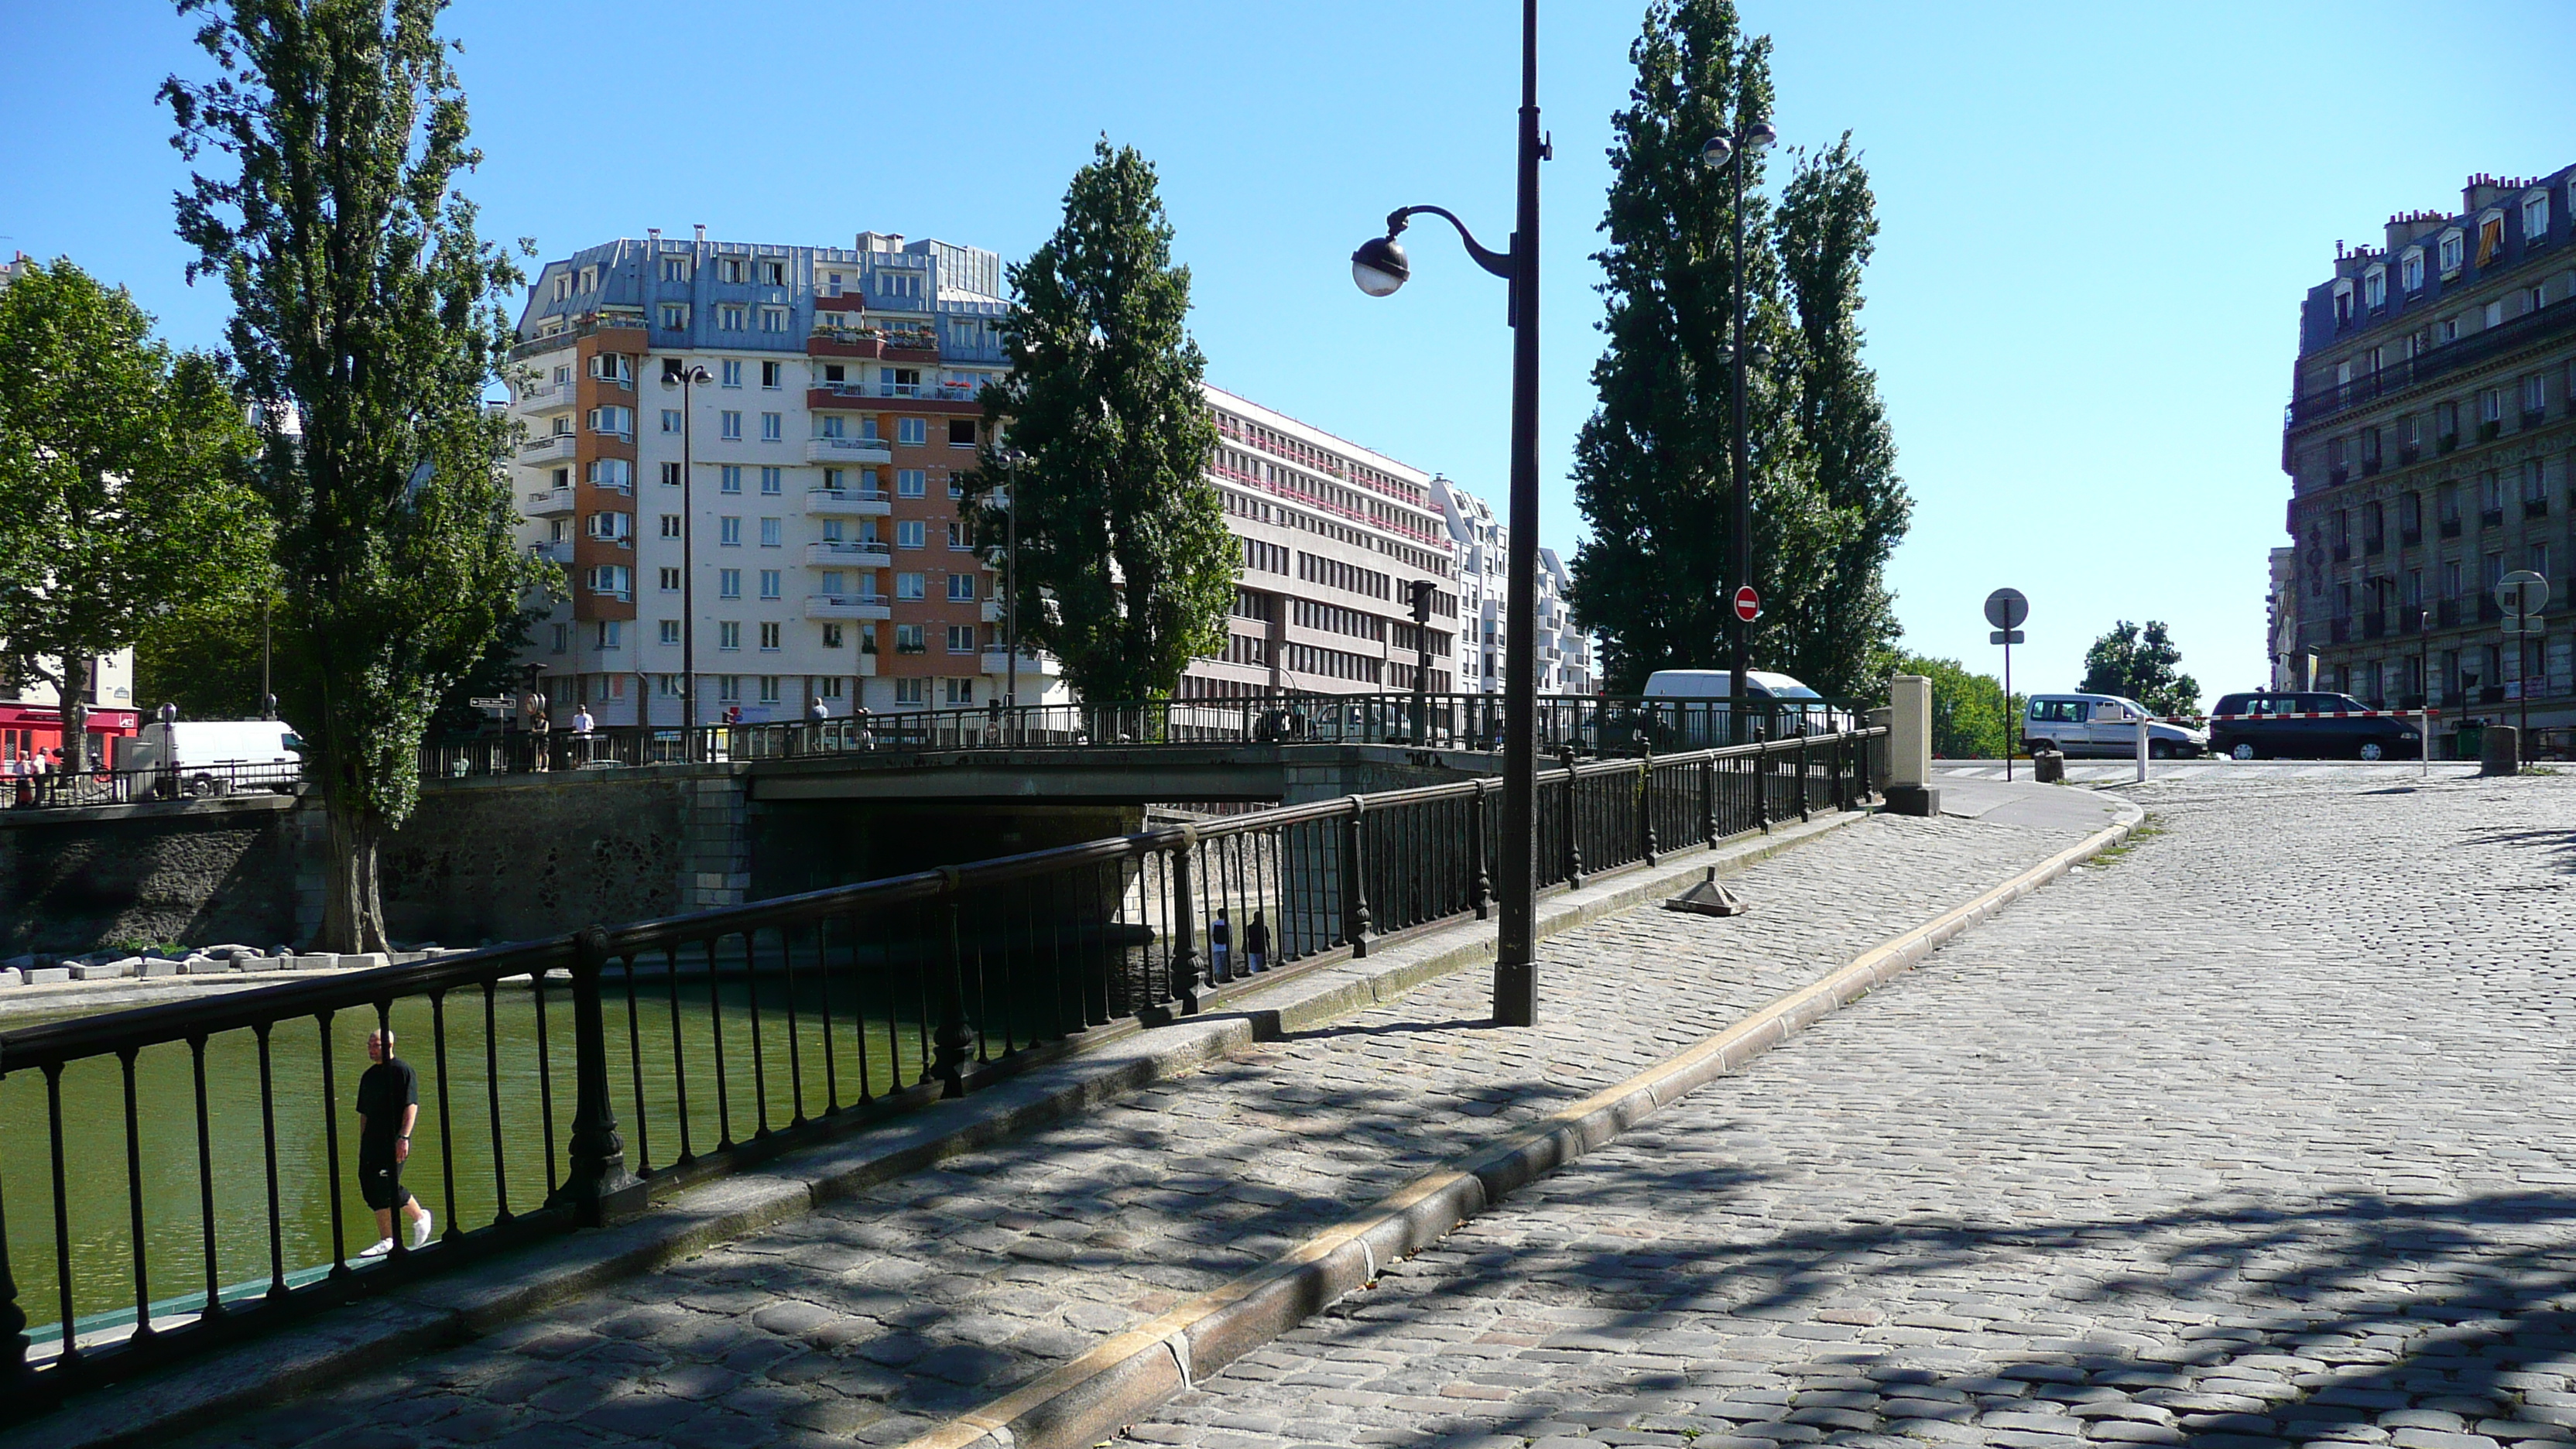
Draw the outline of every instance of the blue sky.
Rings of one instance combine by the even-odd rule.
[[[1978,602],[2006,583],[2034,601],[2016,684],[2071,688],[2087,641],[2117,618],[2165,619],[2208,691],[2260,682],[2266,550],[2283,540],[2279,434],[2300,292],[2328,274],[2335,240],[2374,241],[2390,211],[2455,205],[2467,173],[2532,174],[2576,160],[2576,90],[2561,83],[2576,7],[2528,0],[2456,8],[2364,3],[1942,6],[1750,0],[1746,24],[1774,37],[1783,142],[1824,143],[1849,128],[1872,170],[1884,226],[1864,316],[1916,514],[1891,570],[1910,647],[1995,668]],[[1501,499],[1506,468],[1508,353],[1502,290],[1438,234],[1417,232],[1415,282],[1395,299],[1370,302],[1349,285],[1346,256],[1399,203],[1448,204],[1497,244],[1508,230],[1518,5],[1187,0],[730,7],[459,0],[448,17],[487,163],[469,185],[493,237],[533,236],[543,253],[702,222],[721,238],[836,245],[868,227],[1027,253],[1054,225],[1064,184],[1100,132],[1154,157],[1196,288],[1194,326],[1217,384]],[[224,299],[184,283],[169,201],[185,174],[151,94],[166,73],[205,70],[168,5],[0,0],[0,245],[76,261],[131,288],[178,342],[216,343]],[[1559,158],[1544,168],[1543,538],[1571,546],[1582,530],[1565,471],[1598,347],[1595,269],[1611,113],[1624,102],[1641,3],[1544,3],[1540,98]]]

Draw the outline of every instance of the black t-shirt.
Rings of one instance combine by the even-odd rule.
[[[364,1119],[361,1148],[379,1148],[389,1153],[395,1139],[402,1135],[405,1109],[417,1104],[417,1085],[415,1069],[397,1057],[390,1057],[369,1067],[359,1080],[355,1107]]]

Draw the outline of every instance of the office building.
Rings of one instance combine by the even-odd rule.
[[[1433,479],[1432,491],[1450,538],[1456,562],[1462,620],[1456,665],[1460,692],[1498,694],[1504,690],[1505,646],[1507,642],[1509,528],[1485,501],[1444,477]],[[1569,602],[1570,576],[1556,549],[1538,549],[1534,687],[1539,694],[1590,694],[1597,691],[1595,640],[1574,625]]]

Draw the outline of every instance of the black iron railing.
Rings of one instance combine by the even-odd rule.
[[[752,761],[884,751],[1222,746],[1230,744],[1366,744],[1491,751],[1500,739],[1502,703],[1500,696],[1378,694],[1233,700],[1195,699],[1100,705],[1059,705],[906,711],[819,720],[701,726],[607,727],[589,731],[509,732],[431,743],[423,751],[423,774],[430,779],[700,762]],[[1734,710],[1723,700],[1566,695],[1538,700],[1536,737],[1544,754],[1570,749],[1583,756],[1692,749],[1850,727],[1859,716],[1847,700],[1763,701]]]
[[[0,774],[0,808],[45,809],[128,804],[170,800],[217,798],[235,794],[295,793],[303,776],[301,762],[228,762],[144,769]]]
[[[1383,934],[1488,912],[1500,848],[1500,781],[1482,779],[1272,810],[418,963],[0,1032],[0,1417],[34,1412],[57,1395],[509,1244],[619,1217],[655,1193],[943,1096],[960,1096],[1091,1036],[1201,1010],[1250,977],[1365,953]],[[1537,779],[1538,879],[1555,887],[1822,809],[1854,807],[1873,791],[1883,727],[1649,758],[1554,764]],[[352,1257],[378,1230],[356,1191],[354,1101],[368,1033],[382,1029],[417,1069],[420,1106],[405,1183],[435,1213],[439,1234],[421,1250]]]

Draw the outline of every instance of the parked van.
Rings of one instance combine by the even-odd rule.
[[[144,725],[135,737],[119,740],[114,765],[120,771],[160,770],[166,776],[161,793],[212,796],[243,790],[268,789],[291,794],[301,777],[301,741],[289,726],[278,720],[152,722]]]
[[[1732,677],[1728,670],[1672,669],[1653,672],[1645,683],[1635,731],[1658,749],[1706,747],[1734,742],[1729,726]],[[1790,675],[1771,671],[1747,670],[1746,698],[1760,708],[1750,711],[1764,730],[1774,737],[1803,733],[1825,733],[1853,724],[1847,711],[1834,708],[1818,693]]]
[[[2077,693],[2034,695],[2029,699],[2022,734],[2026,750],[2053,748],[2069,756],[2088,755],[2131,756],[2135,753],[2137,721],[2149,719],[2149,754],[2155,759],[2205,755],[2209,738],[2204,730],[2154,720],[2149,711],[2136,701],[2116,696]]]

